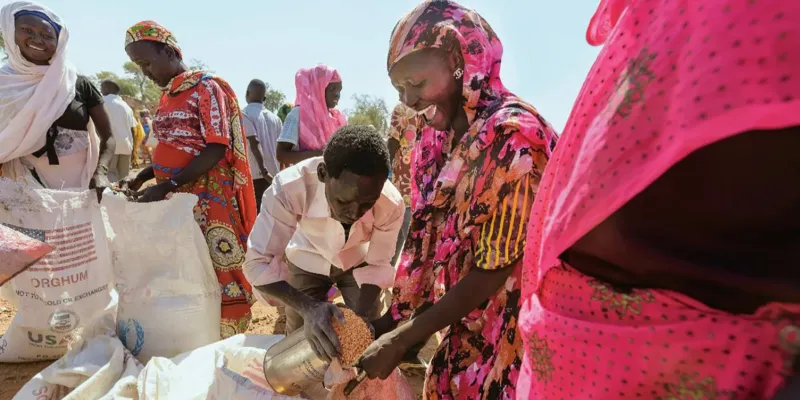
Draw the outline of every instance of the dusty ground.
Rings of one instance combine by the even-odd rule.
[[[0,364],[0,400],[12,399],[19,389],[35,375],[50,364],[46,363],[14,364]],[[253,334],[264,334],[283,333],[285,318],[281,316],[276,308],[258,303],[253,308],[253,320],[249,332]],[[15,313],[8,303],[0,298],[0,332],[5,332]],[[424,372],[414,370],[405,372],[410,382],[417,392],[421,393],[424,376]],[[435,347],[433,341],[422,352],[423,356],[430,358]]]

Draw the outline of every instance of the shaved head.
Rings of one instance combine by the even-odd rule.
[[[246,99],[248,103],[263,103],[266,98],[267,87],[266,83],[261,80],[257,79],[253,79],[248,86],[246,95]]]

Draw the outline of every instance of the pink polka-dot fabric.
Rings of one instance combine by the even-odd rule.
[[[800,329],[795,323],[800,307],[772,304],[764,307],[751,316],[737,316],[710,308],[685,296],[662,290],[636,290],[625,294],[616,292],[606,285],[562,264],[549,270],[539,289],[539,295],[531,298],[527,308],[523,368],[517,384],[517,399],[704,399],[768,399],[781,387],[792,370],[792,356],[800,350]]]
[[[711,398],[708,393],[734,393],[766,399],[783,380],[782,358],[798,350],[794,325],[784,322],[800,311],[796,305],[772,305],[751,316],[735,316],[715,311],[676,293],[648,291],[653,300],[619,317],[613,307],[603,306],[592,280],[559,263],[558,256],[687,155],[704,146],[746,131],[777,129],[800,124],[800,1],[790,0],[604,0],[586,33],[591,44],[606,43],[589,73],[536,195],[528,230],[520,321],[527,354],[518,386],[519,399],[676,398]],[[736,339],[722,340],[724,332],[732,331]],[[629,296],[606,291],[604,297]],[[685,397],[699,392],[707,397]]]

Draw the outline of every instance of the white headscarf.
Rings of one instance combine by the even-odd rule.
[[[69,31],[56,14],[44,6],[28,1],[17,1],[3,6],[0,12],[0,30],[3,36],[9,62],[0,69],[0,164],[3,164],[3,176],[14,178],[20,177],[23,172],[19,159],[40,149],[45,145],[46,133],[52,125],[63,113],[74,98],[77,73],[75,67],[66,60],[66,52],[69,35]],[[22,10],[37,11],[45,14],[54,22],[61,26],[56,53],[47,66],[34,65],[24,57],[15,41],[15,15]],[[92,158],[96,161],[96,154]]]

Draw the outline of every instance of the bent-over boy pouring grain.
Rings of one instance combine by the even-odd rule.
[[[276,175],[271,186],[263,196],[261,210],[249,239],[249,248],[244,266],[246,276],[255,289],[256,296],[263,301],[267,299],[280,301],[286,306],[287,334],[304,327],[305,334],[318,356],[327,361],[342,356],[342,346],[330,322],[332,317],[344,322],[344,317],[338,307],[327,302],[327,293],[333,285],[337,286],[347,306],[360,316],[371,320],[377,318],[381,312],[380,291],[392,285],[395,269],[391,262],[405,209],[402,197],[396,188],[387,180],[390,168],[388,149],[383,139],[374,128],[366,126],[345,126],[337,130],[330,139],[322,156],[309,159],[285,169]]]

